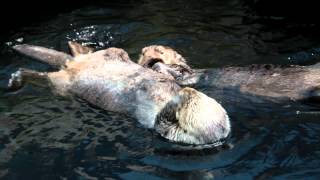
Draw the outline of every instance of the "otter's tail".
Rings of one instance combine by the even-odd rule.
[[[32,45],[24,44],[20,44],[22,45],[17,45],[13,46],[13,49],[19,52],[24,55],[28,56],[35,59],[53,66],[59,68],[63,68],[68,60],[72,60],[74,58],[70,55],[66,54],[66,53],[43,47]]]

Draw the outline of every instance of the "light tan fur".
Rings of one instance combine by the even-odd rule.
[[[68,43],[70,51],[71,51],[71,53],[74,57],[78,56],[82,54],[88,54],[93,52],[93,49],[89,47],[83,46],[82,45],[78,43],[73,41],[69,41]]]
[[[193,144],[201,144],[212,143],[211,139],[218,139],[220,140],[226,138],[230,131],[231,127],[228,116],[225,110],[218,102],[204,94],[192,88],[186,87],[179,91],[177,96],[173,98],[163,109],[157,116],[157,121],[155,125],[156,130],[164,137],[177,142],[181,142]]]
[[[139,64],[143,66],[148,67],[148,63],[153,63],[149,61],[155,60],[158,60],[165,64],[174,64],[184,66],[188,66],[186,60],[177,52],[171,48],[166,46],[157,45],[154,45],[143,48],[138,62],[138,64]]]
[[[213,99],[202,93],[192,88],[186,87],[179,91],[179,93],[181,100],[177,108],[176,117],[178,119],[180,127],[184,129],[187,129],[197,132],[206,130],[202,128],[209,126],[208,123],[217,122],[216,120],[225,118],[226,112],[220,104]]]

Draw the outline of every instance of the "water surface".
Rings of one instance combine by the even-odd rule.
[[[156,44],[168,45],[178,50],[194,68],[208,68],[232,65],[246,65],[255,63],[292,64],[311,64],[320,61],[320,35],[314,31],[318,24],[296,22],[283,17],[261,16],[244,1],[235,0],[219,1],[159,1],[142,1],[126,3],[90,5],[51,17],[41,22],[36,22],[13,31],[0,42],[0,179],[184,179],[318,179],[320,175],[320,118],[318,106],[296,102],[277,104],[271,102],[267,99],[257,99],[253,97],[239,96],[232,92],[223,92],[216,98],[228,110],[232,123],[232,134],[223,146],[201,150],[170,143],[160,137],[152,131],[139,126],[135,119],[119,114],[102,110],[75,98],[64,98],[54,94],[49,89],[27,85],[17,92],[7,92],[5,88],[11,73],[22,67],[43,71],[52,71],[50,67],[17,54],[10,49],[10,45],[22,42],[68,51],[67,41],[74,40],[85,43],[100,50],[112,46],[124,48],[135,61],[141,49],[147,45]],[[217,94],[214,89],[198,87],[208,95]]]

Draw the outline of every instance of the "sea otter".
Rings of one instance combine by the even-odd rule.
[[[138,63],[143,66],[151,68],[158,72],[171,75],[177,82],[181,86],[191,86],[219,89],[230,89],[234,91],[240,91],[238,93],[259,96],[271,99],[274,101],[292,100],[294,101],[305,100],[320,101],[320,92],[320,63],[312,66],[301,66],[293,65],[285,67],[281,67],[276,65],[267,64],[257,65],[252,65],[245,67],[229,67],[206,69],[195,69],[189,70],[190,67],[186,65],[186,61],[178,52],[171,48],[159,45],[151,45],[153,46],[145,47],[142,51]],[[177,69],[175,65],[180,65],[179,60],[184,66]],[[187,70],[182,69],[187,66]],[[191,73],[182,73],[186,71]],[[151,66],[145,65],[150,64]]]
[[[156,72],[131,61],[128,55],[124,50],[117,48],[110,48],[94,52],[92,49],[84,47],[72,41],[69,45],[73,56],[60,52],[42,47],[24,44],[12,47],[19,52],[57,67],[59,71],[53,72],[38,72],[26,69],[21,69],[13,73],[8,85],[11,88],[19,88],[26,82],[41,84],[47,83],[51,85],[55,91],[62,95],[75,95],[103,109],[123,113],[135,117],[141,124],[148,128],[153,128],[162,136],[172,141],[190,144],[207,144],[214,143],[227,137],[230,132],[230,122],[227,114],[224,108],[212,98],[192,88],[181,88],[171,76]]]

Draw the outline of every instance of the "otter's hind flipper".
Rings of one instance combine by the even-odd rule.
[[[20,44],[22,45],[17,45],[13,46],[13,49],[25,55],[35,59],[53,66],[59,68],[64,67],[67,61],[73,59],[73,57],[63,52],[62,52],[47,48],[38,46],[25,44]]]
[[[22,68],[19,69],[19,70],[14,73],[12,73],[11,77],[8,83],[8,89],[11,90],[15,90],[19,89],[26,83],[34,84],[37,85],[41,86],[45,86],[49,85],[49,79],[47,73],[43,72],[39,72],[28,69]]]
[[[68,44],[71,52],[74,57],[75,57],[82,54],[88,54],[93,52],[94,51],[93,48],[87,47],[82,45],[78,43],[73,41],[69,41]]]

